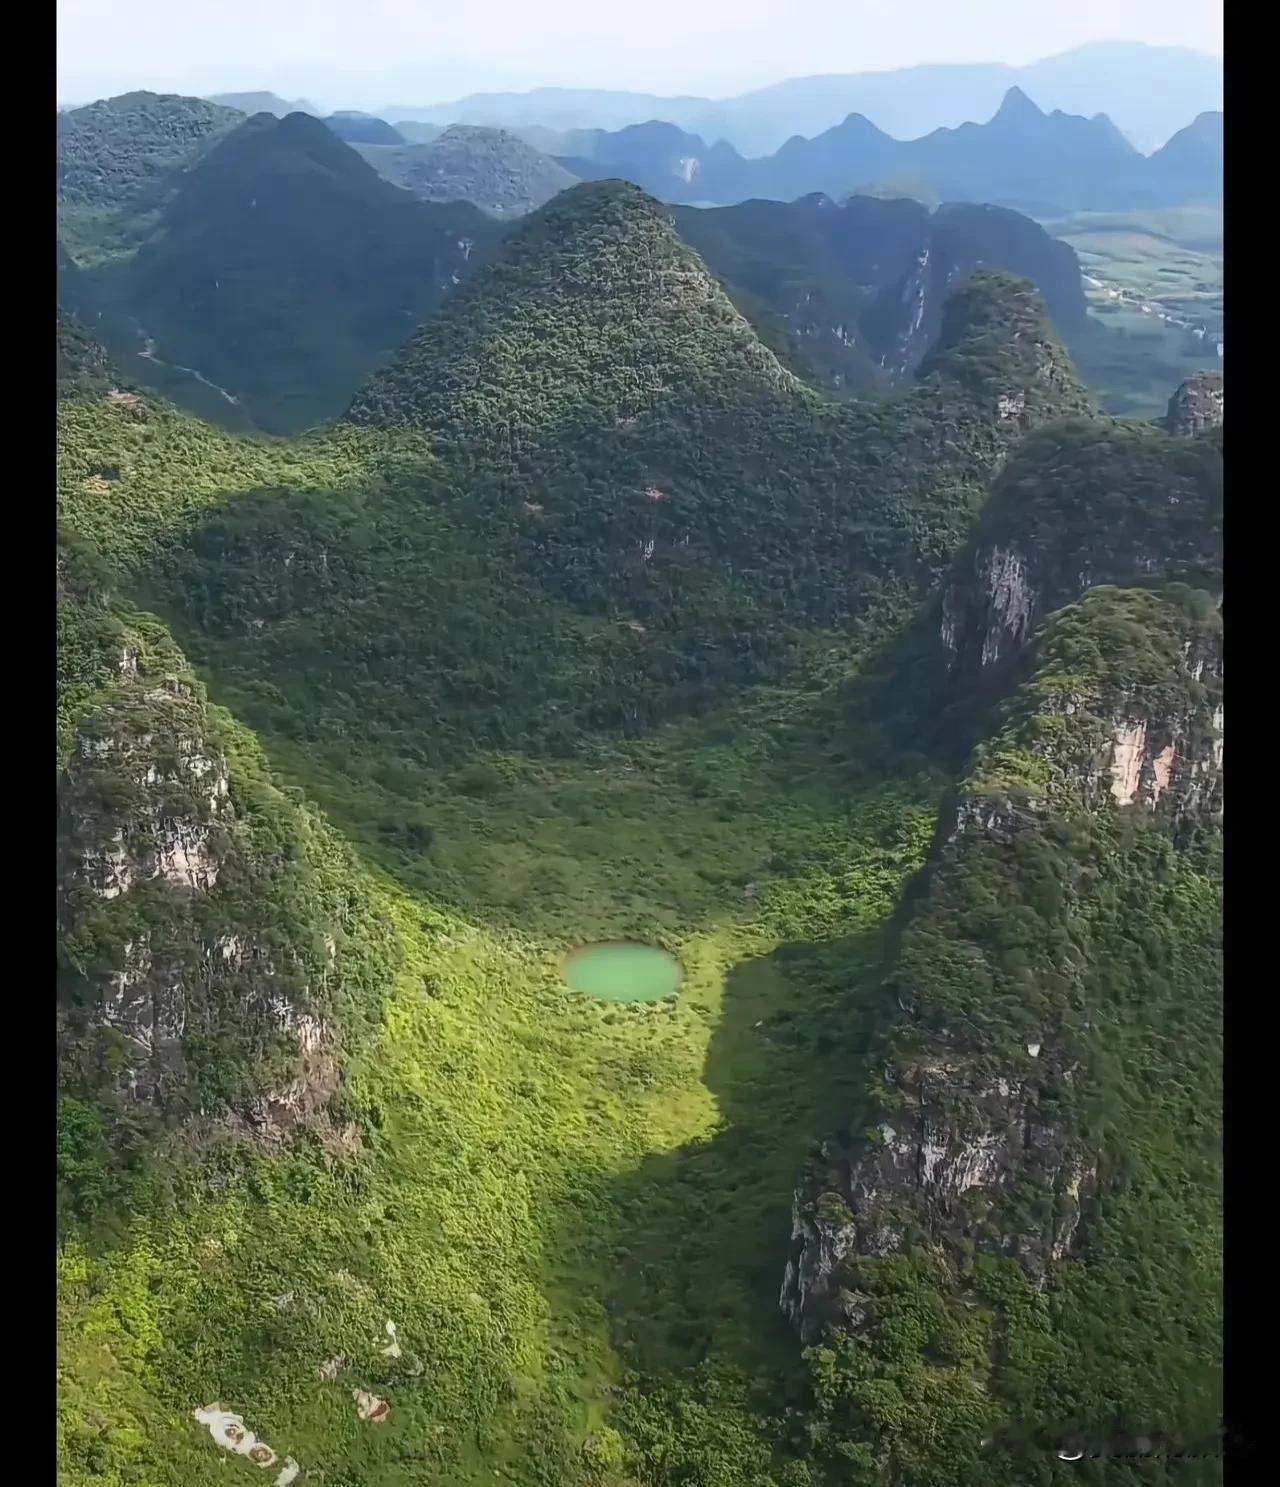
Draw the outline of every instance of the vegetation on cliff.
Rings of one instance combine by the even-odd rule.
[[[893,405],[835,408],[781,369],[656,207],[627,187],[569,191],[527,222],[358,398],[350,419],[288,443],[230,437],[150,398],[87,387],[60,408],[60,775],[65,806],[64,1014],[74,1026],[63,1068],[60,1461],[68,1485],[215,1483],[233,1469],[191,1413],[218,1398],[279,1453],[333,1483],[569,1487],[831,1487],[851,1480],[942,1484],[953,1450],[967,1471],[985,1427],[1107,1410],[1198,1420],[1212,1404],[1211,1181],[1202,1129],[1173,1154],[1163,1133],[1213,1109],[1211,1035],[1178,1063],[1185,1034],[1203,1034],[1214,966],[1210,842],[1173,847],[1161,827],[1047,808],[1025,860],[980,855],[901,932],[903,895],[925,861],[950,781],[946,754],[926,755],[940,661],[910,627],[968,535],[989,482],[1028,428],[1089,406],[1028,285],[981,275],[955,300],[919,386]],[[776,1310],[793,1184],[812,1139],[860,1109],[883,1066],[904,974],[932,986],[960,934],[987,946],[1010,1027],[1031,987],[1053,1011],[1056,984],[1036,975],[1070,939],[1107,1039],[1078,1089],[1080,1129],[1099,1132],[1130,1186],[1100,1184],[1099,1257],[1040,1294],[1008,1263],[976,1254],[970,1292],[950,1251],[924,1249],[867,1274],[885,1323],[864,1346],[827,1338],[805,1358]],[[1136,696],[1152,695],[1191,598],[1105,594],[1056,622],[1034,685],[1081,699],[1080,728],[1106,715],[1119,657]],[[153,1010],[180,984],[213,1010],[165,1032],[191,1094],[128,1094],[127,1059],[89,1067],[144,932],[156,974],[142,985]],[[618,1007],[574,995],[559,972],[578,943],[651,940],[679,955],[685,978],[674,1000]],[[1154,1372],[1137,1375],[1138,1325],[1096,1347],[1092,1332],[1145,1263],[1132,1236],[1185,1200],[1146,1296],[1159,1315]],[[1047,784],[1027,697],[970,774],[1030,799]],[[230,982],[204,976],[231,936],[264,948],[290,991],[270,1049],[262,967]],[[193,831],[220,871],[182,888],[158,871],[157,834]],[[234,807],[218,838],[178,766],[207,757]],[[299,1013],[327,1024],[335,1065],[299,1063]],[[352,1389],[389,1402],[384,1424],[360,1419]],[[125,864],[134,879],[110,897],[89,886]],[[1144,997],[1175,1031],[1152,1044]],[[1184,1327],[1169,1287],[1198,1287]],[[1152,929],[1134,932],[1129,889]]]
[[[908,1016],[890,1023],[866,1103],[814,1165],[801,1197],[834,1224],[854,1224],[836,1172],[859,1168],[896,1127],[910,1131],[930,1155],[921,1171],[943,1174],[951,1161],[996,1162],[997,1175],[969,1188],[912,1172],[865,1198],[858,1225],[886,1225],[900,1237],[886,1248],[855,1247],[823,1282],[834,1320],[808,1353],[817,1404],[815,1439],[849,1458],[854,1482],[1025,1483],[1063,1443],[1119,1455],[1145,1436],[1162,1452],[1208,1453],[1185,1480],[1211,1483],[1221,1467],[1211,1456],[1221,1413],[1221,1176],[1216,1111],[1221,1107],[1221,907],[1214,713],[1221,695],[1219,617],[1209,594],[1177,586],[1150,592],[1100,588],[1053,618],[1037,648],[1034,675],[1009,703],[1007,720],[978,751],[926,891],[904,932],[888,985]],[[1134,787],[1135,803],[1116,808],[1116,733],[1139,718],[1154,758],[1167,737],[1174,778]],[[1108,1481],[1147,1481],[1141,1464],[1111,1460]],[[1005,1147],[1003,1101],[1027,1130]]]

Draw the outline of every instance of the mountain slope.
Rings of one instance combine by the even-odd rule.
[[[120,381],[104,347],[89,333],[72,312],[59,303],[56,316],[56,380],[59,399],[99,398]]]
[[[404,145],[404,137],[386,121],[363,113],[347,111],[335,113],[325,118],[324,122],[339,138],[352,145],[394,147]]]
[[[840,204],[818,195],[787,204],[759,200],[721,209],[675,209],[677,228],[733,291],[746,292],[739,306],[750,315],[761,309],[777,318],[798,364],[808,363],[826,386],[868,389],[884,378],[897,382],[913,373],[937,338],[945,298],[980,266],[1029,278],[1043,295],[1059,334],[1073,335],[1084,327],[1086,310],[1080,271],[1074,253],[1029,219],[1001,208],[954,205],[932,214],[916,202],[856,196]]]
[[[1100,423],[1045,431],[1029,441],[1017,460],[995,484],[960,570],[945,593],[940,631],[954,673],[970,682],[1009,674],[1045,618],[1098,584],[1130,586],[1153,574],[1214,589],[1221,587],[1222,452],[1210,439],[1182,440],[1155,426]],[[1190,386],[1176,404],[1189,403]],[[1221,419],[1220,391],[1216,416]]]
[[[810,1163],[799,1188],[781,1305],[815,1346],[810,1354],[824,1427],[856,1464],[853,1481],[970,1484],[1024,1482],[1028,1452],[1074,1449],[1122,1459],[1107,1462],[1107,1481],[1144,1481],[1137,1457],[1154,1448],[1200,1458],[1187,1481],[1221,1480],[1213,1448],[1221,1417],[1220,1155],[1215,1114],[1221,1103],[1221,629],[1211,594],[1180,588],[1098,589],[1052,618],[1036,646],[1035,670],[974,762],[939,830],[938,846],[885,989],[901,1010],[877,1048],[877,1076],[842,1131]],[[1117,1320],[1139,1305],[1144,1324]]]
[[[1150,165],[1154,174],[1169,181],[1166,191],[1177,190],[1186,200],[1212,202],[1221,201],[1223,192],[1223,116],[1220,111],[1199,114],[1193,122],[1177,132],[1151,157]]]
[[[241,122],[240,112],[198,99],[136,91],[57,115],[59,235],[77,261],[95,262],[129,249],[137,240],[140,230],[137,220],[157,211],[168,198],[176,173],[192,163],[206,148]]]
[[[574,184],[577,178],[508,131],[453,124],[430,142],[391,149],[374,140],[360,142],[374,146],[361,152],[383,176],[423,200],[438,202],[467,202],[495,216],[508,217],[523,215]]]
[[[102,304],[139,322],[165,361],[188,365],[245,403],[262,429],[277,433],[304,426],[339,410],[358,381],[402,340],[464,271],[471,252],[491,233],[483,215],[464,205],[434,206],[414,200],[382,179],[319,120],[295,113],[282,120],[261,114],[243,124],[183,176],[155,231],[127,264],[97,281]]]

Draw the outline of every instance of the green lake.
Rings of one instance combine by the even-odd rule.
[[[565,978],[573,990],[599,999],[616,1002],[657,1001],[676,992],[683,974],[678,959],[659,948],[637,943],[617,942],[583,947],[570,955],[565,966]]]

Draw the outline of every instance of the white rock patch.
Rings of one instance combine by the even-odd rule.
[[[1111,768],[1111,794],[1118,805],[1125,806],[1131,804],[1137,796],[1142,768],[1146,755],[1146,723],[1139,721],[1127,723],[1116,728],[1113,735],[1113,750]]]
[[[219,1402],[193,1410],[193,1418],[207,1427],[215,1443],[228,1452],[243,1455],[260,1467],[272,1466],[278,1460],[276,1452],[246,1427],[242,1416],[225,1409]],[[292,1482],[299,1469],[290,1457],[278,1478],[278,1484]]]

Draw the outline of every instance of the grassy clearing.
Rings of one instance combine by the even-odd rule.
[[[346,1104],[367,1134],[362,1152],[339,1161],[309,1146],[275,1158],[222,1147],[192,1163],[167,1154],[135,1181],[125,1213],[70,1228],[64,1239],[60,1296],[62,1469],[68,1487],[137,1481],[198,1487],[257,1469],[219,1452],[190,1411],[218,1400],[327,1487],[625,1484],[631,1452],[612,1428],[620,1390],[688,1385],[690,1400],[721,1390],[708,1419],[706,1482],[771,1481],[742,1462],[769,1460],[777,1434],[769,1422],[801,1360],[775,1309],[791,1187],[805,1150],[854,1097],[892,909],[927,850],[943,781],[917,756],[896,756],[849,727],[837,686],[767,691],[709,718],[561,758],[463,750],[440,762],[399,756],[368,717],[343,739],[295,737],[292,706],[253,708],[255,652],[235,634],[208,646],[200,665],[214,698],[253,718],[281,786],[317,802],[350,844],[353,903],[391,937],[392,977],[374,1036],[354,1055]],[[65,505],[127,572],[153,543],[185,529],[223,489],[341,477],[377,435],[292,448],[230,439],[181,420],[121,425],[109,407],[70,417],[62,471]],[[630,1006],[593,1001],[568,990],[560,966],[570,945],[617,937],[662,944],[679,954],[686,976],[676,999]],[[352,1387],[389,1399],[393,1416],[381,1427],[357,1419]],[[186,467],[180,502],[149,499]],[[274,672],[278,695],[297,703],[299,679]],[[835,684],[850,664],[834,651],[819,658]],[[387,1320],[395,1321],[402,1358],[385,1358]],[[106,459],[107,496],[83,489]],[[334,1380],[318,1374],[334,1358],[346,1359]]]
[[[384,875],[378,893],[404,952],[379,1038],[355,1067],[351,1094],[372,1135],[363,1155],[336,1166],[307,1151],[273,1161],[225,1152],[200,1172],[158,1181],[114,1244],[70,1242],[64,1260],[62,1335],[68,1482],[113,1480],[88,1469],[95,1452],[117,1472],[135,1465],[154,1483],[226,1481],[216,1450],[188,1412],[217,1398],[243,1414],[253,1430],[330,1482],[429,1483],[617,1481],[588,1471],[580,1452],[627,1369],[666,1377],[711,1358],[726,1371],[782,1377],[796,1352],[774,1311],[791,1180],[808,1142],[834,1119],[858,1074],[859,1003],[874,1000],[880,933],[906,877],[921,863],[936,807],[932,782],[895,782],[860,804],[831,778],[778,792],[767,768],[722,751],[742,797],[730,821],[721,796],[678,785],[679,747],[653,743],[649,774],[620,791],[588,766],[566,767],[547,797],[530,779],[442,820],[421,879],[450,883],[484,907],[472,918],[435,910]],[[677,1000],[633,1007],[596,1003],[569,992],[558,973],[563,942],[585,936],[640,935],[678,949],[687,974]],[[358,1422],[349,1392],[356,1385],[391,1398],[395,1414],[380,1430]],[[406,1357],[393,1366],[380,1356],[385,1320],[395,1320]],[[352,1360],[336,1382],[320,1381],[315,1369],[339,1354]]]

